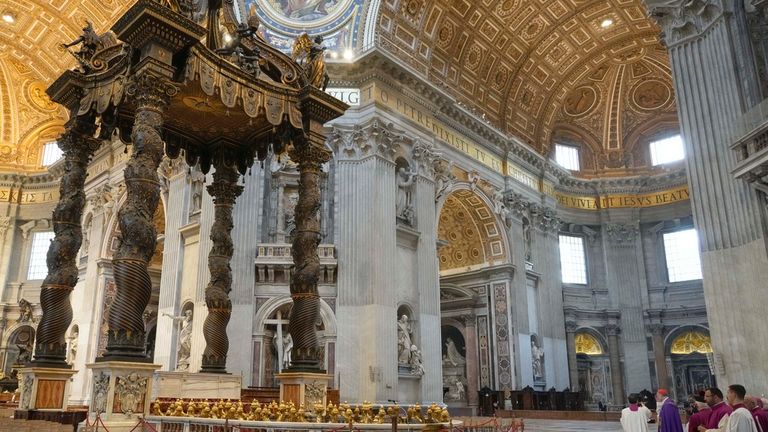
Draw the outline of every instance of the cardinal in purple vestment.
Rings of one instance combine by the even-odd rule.
[[[657,408],[659,420],[659,432],[683,432],[682,422],[680,417],[678,408],[675,402],[668,397],[668,392],[664,389],[659,389],[656,394],[656,399],[660,408]]]

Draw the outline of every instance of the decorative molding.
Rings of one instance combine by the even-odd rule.
[[[371,156],[379,156],[389,161],[393,161],[395,156],[402,147],[402,143],[406,141],[404,134],[391,123],[384,124],[378,117],[362,125],[355,125],[351,130],[340,126],[334,126],[328,137],[328,143],[340,158],[351,160],[365,158]]]
[[[638,237],[640,233],[639,228],[636,224],[631,225],[625,224],[606,224],[604,227],[607,238],[611,243],[618,244],[629,244],[634,242]]]
[[[663,29],[662,38],[670,46],[685,42],[689,39],[700,35],[713,23],[722,16],[723,8],[722,0],[646,0],[649,16],[655,20]]]

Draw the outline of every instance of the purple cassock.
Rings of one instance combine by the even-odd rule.
[[[706,426],[708,420],[712,412],[712,409],[702,409],[697,412],[690,417],[688,421],[688,432],[698,432],[698,426],[702,425]]]
[[[679,413],[679,411],[675,403],[671,399],[667,398],[663,402],[659,411],[659,415],[660,423],[659,432],[683,432],[682,422]]]
[[[733,412],[733,408],[725,402],[721,402],[711,408],[712,412],[706,424],[707,429],[717,429],[720,421],[725,415]]]
[[[759,432],[768,432],[768,413],[761,408],[757,406],[752,412],[753,417],[757,426]]]

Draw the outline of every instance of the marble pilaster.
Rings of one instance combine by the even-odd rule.
[[[183,241],[180,229],[187,221],[189,192],[185,169],[168,179],[167,202],[176,204],[166,206],[165,221],[166,227],[165,231],[164,248],[158,307],[158,313],[154,363],[162,365],[161,370],[166,371],[174,371],[177,365],[178,337],[178,326],[169,316],[180,316],[182,305],[181,281],[183,269],[184,254]]]
[[[420,234],[417,246],[417,284],[418,294],[420,347],[425,372],[421,379],[421,402],[441,402],[443,393],[442,384],[441,358],[442,347],[440,338],[430,336],[438,333],[441,325],[440,308],[440,289],[438,275],[438,265],[435,247],[437,240],[437,216],[433,199],[436,184],[428,177],[419,177],[416,182],[415,194],[416,218]]]
[[[569,378],[570,387],[571,391],[579,391],[578,376],[578,368],[575,341],[575,333],[578,327],[575,321],[566,321],[566,343],[568,360]]]
[[[393,273],[396,265],[395,166],[393,159],[396,136],[377,120],[373,120],[357,132],[339,126],[330,139],[335,144],[337,165],[336,176],[338,207],[336,237],[338,260],[339,272],[337,284],[338,295],[337,314],[338,321],[337,370],[344,371],[338,378],[341,400],[385,402],[397,398],[397,298],[391,294]]]
[[[203,336],[203,324],[208,313],[205,301],[205,289],[210,279],[210,274],[207,267],[207,257],[211,249],[212,243],[209,236],[214,218],[214,207],[212,198],[203,186],[199,224],[199,239],[197,269],[189,269],[189,271],[196,271],[196,280],[193,299],[194,303],[194,314],[192,334],[192,342],[189,371],[198,371],[202,363],[202,356],[205,346],[205,340]],[[211,184],[213,168],[205,178],[205,185]]]
[[[625,399],[625,394],[622,369],[620,357],[619,334],[620,330],[618,326],[614,324],[610,324],[605,327],[607,335],[609,354],[611,373],[611,380],[613,391],[613,405],[624,405]]]
[[[642,250],[638,225],[633,223],[627,224],[610,223],[603,226],[604,235],[602,235],[606,264],[609,295],[614,309],[621,310],[620,326],[622,331],[619,337],[624,355],[626,386],[632,392],[651,387],[646,337],[644,322],[642,292],[645,285],[645,272],[642,266]]]
[[[669,384],[670,386],[668,375],[663,335],[664,335],[664,326],[659,324],[654,324],[649,327],[651,332],[655,366],[656,370],[658,386],[659,388],[670,389]]]
[[[479,389],[478,385],[479,381],[479,374],[478,355],[476,314],[469,314],[462,317],[465,327],[466,363],[467,385],[467,394],[468,404],[471,409],[476,410],[479,405]]]
[[[768,371],[749,367],[768,358],[768,345],[752,343],[760,334],[752,331],[761,325],[759,318],[768,307],[768,298],[758,294],[768,278],[768,255],[765,242],[764,218],[760,200],[746,182],[734,179],[730,172],[735,163],[736,154],[728,147],[741,132],[734,130],[740,116],[760,100],[759,83],[755,73],[754,54],[746,40],[744,2],[709,2],[704,8],[696,6],[702,2],[680,2],[674,5],[658,0],[646,0],[651,14],[659,23],[664,31],[673,73],[678,113],[685,145],[687,170],[692,199],[694,222],[698,231],[702,253],[703,284],[714,354],[722,357],[724,368],[718,368],[717,379],[720,383],[742,383],[748,390],[768,388]]]
[[[227,370],[235,374],[242,373],[242,379],[244,383],[251,383],[252,364],[254,357],[252,351],[253,343],[241,344],[240,341],[251,341],[253,331],[251,325],[243,325],[234,323],[251,323],[256,312],[253,297],[254,284],[256,279],[254,261],[258,244],[257,239],[262,228],[262,199],[264,170],[258,169],[259,164],[255,164],[250,175],[242,176],[244,189],[233,210],[234,224],[232,235],[233,239],[250,239],[246,241],[234,241],[234,253],[231,261],[233,282],[230,297],[232,304],[232,316],[227,331],[230,341],[235,341],[238,349],[230,349],[227,359]]]

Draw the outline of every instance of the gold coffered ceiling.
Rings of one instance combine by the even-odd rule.
[[[414,69],[435,84],[446,89],[460,101],[498,127],[546,154],[551,146],[553,134],[564,128],[563,135],[589,145],[585,174],[593,170],[618,170],[616,174],[627,173],[648,163],[634,144],[661,130],[646,131],[659,117],[671,129],[677,129],[668,58],[658,39],[659,29],[647,17],[642,0],[383,0],[379,17],[378,43],[384,49],[403,59]]]
[[[92,21],[98,32],[106,30],[134,1],[128,0],[0,0],[0,13],[12,16],[13,22],[0,21],[0,170],[40,170],[40,150],[43,143],[55,139],[61,131],[66,114],[61,107],[52,104],[43,91],[62,71],[75,65],[74,58],[60,45],[78,38],[87,19]]]

